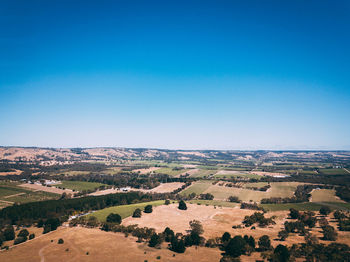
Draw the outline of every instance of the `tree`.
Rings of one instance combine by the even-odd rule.
[[[192,233],[197,233],[199,235],[203,234],[204,230],[203,229],[202,223],[201,225],[200,221],[196,220],[193,220],[189,222],[189,223],[191,230]]]
[[[182,199],[179,203],[178,209],[183,210],[187,210],[187,206],[185,202],[184,202]]]
[[[35,234],[33,233],[29,235],[29,240],[34,239],[35,238]]]
[[[322,228],[328,225],[329,224],[327,219],[323,217],[324,218],[319,219],[319,221],[318,221],[321,228]]]
[[[278,236],[279,237],[281,241],[285,241],[289,234],[288,231],[284,230],[280,230],[282,231],[279,231]]]
[[[280,244],[275,248],[273,258],[274,258],[273,261],[280,262],[285,262],[289,261],[290,253],[287,247],[283,245]]]
[[[240,203],[240,201],[238,197],[236,196],[230,196],[228,199],[229,202]]]
[[[337,239],[337,235],[338,235],[334,228],[335,227],[333,227],[329,225],[328,225],[323,228],[323,236],[324,234],[323,238],[324,240],[335,241]]]
[[[170,242],[171,240],[174,236],[175,235],[173,230],[172,230],[168,227],[166,227],[163,233],[165,238],[166,243],[167,242]]]
[[[259,245],[259,249],[263,251],[270,250],[271,248],[271,240],[270,242],[269,236],[265,235],[263,235],[263,236],[259,238],[258,245]]]
[[[22,229],[18,234],[17,236],[19,237],[23,237],[27,238],[29,234],[28,230],[26,229]]]
[[[149,246],[152,247],[156,247],[160,245],[162,241],[161,242],[161,237],[156,233],[154,233],[151,237],[149,242]]]
[[[178,239],[177,237],[173,237],[170,244],[170,249],[175,252],[180,253],[184,253],[186,249],[183,239]]]
[[[165,205],[169,205],[170,204],[170,200],[168,199],[165,200]]]
[[[65,241],[61,238],[58,240],[58,244],[63,244],[64,242]]]
[[[290,211],[289,215],[291,218],[292,219],[298,219],[300,215],[299,211],[293,208],[291,208]]]
[[[107,216],[106,221],[107,222],[121,224],[122,219],[120,215],[118,214],[111,213]]]
[[[144,212],[147,213],[152,213],[153,209],[152,210],[152,205],[147,205],[146,207],[145,205]]]
[[[51,231],[51,225],[49,224],[44,226],[43,234],[45,234]]]
[[[254,250],[256,245],[254,237],[252,236],[251,235],[248,239],[247,244],[253,248]]]
[[[134,210],[132,217],[139,218],[143,215],[142,214],[141,209],[138,208]]]
[[[226,232],[222,235],[221,239],[223,243],[224,243],[230,240],[231,238],[231,237],[230,233]]]
[[[321,207],[319,212],[321,213],[319,214],[326,216],[331,213],[331,209],[327,206],[323,206],[324,207]]]
[[[7,226],[3,232],[3,235],[5,239],[5,241],[7,241],[15,239],[15,232],[13,226],[8,226],[8,228]]]
[[[26,237],[17,237],[14,241],[14,245],[16,245],[24,242],[28,239]]]
[[[245,247],[246,243],[242,237],[240,236],[235,236],[234,238],[230,239],[230,240],[225,248],[225,251],[227,255],[234,257],[238,257],[245,253]]]

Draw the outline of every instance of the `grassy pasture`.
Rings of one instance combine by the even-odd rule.
[[[211,175],[213,175],[217,172],[216,171],[215,169],[199,169],[199,171],[191,175],[190,177],[203,177]]]
[[[58,194],[50,193],[51,192],[38,191],[32,192],[34,191],[29,191],[28,193],[21,195],[10,197],[6,198],[7,201],[9,201],[23,204],[24,203],[40,201],[55,199],[56,199],[60,198]]]
[[[135,209],[140,208],[143,212],[144,207],[147,205],[152,205],[153,207],[161,205],[163,205],[165,201],[163,200],[159,200],[157,201],[146,202],[127,205],[123,205],[115,206],[107,208],[97,211],[92,214],[91,214],[87,216],[95,216],[99,221],[103,222],[105,221],[107,216],[111,213],[115,213],[120,215],[123,219],[132,215]]]
[[[196,193],[198,195],[202,193],[206,190],[212,185],[212,181],[209,181],[204,180],[193,183],[191,186],[190,186],[181,192],[180,191],[180,195],[188,195],[192,193]]]
[[[77,191],[89,190],[93,190],[105,184],[100,183],[90,182],[80,181],[62,181],[62,183],[61,184],[53,185],[56,187],[65,188]]]
[[[6,185],[0,185],[0,199],[4,198],[4,197],[20,193],[26,193],[31,191],[27,190],[14,186]]]

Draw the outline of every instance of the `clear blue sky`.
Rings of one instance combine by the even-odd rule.
[[[0,145],[72,147],[110,146],[197,149],[350,149],[350,1],[233,1],[34,1],[1,0],[0,5]]]

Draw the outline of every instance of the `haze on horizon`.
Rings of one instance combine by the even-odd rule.
[[[349,1],[129,1],[0,1],[0,146],[79,147],[115,146],[120,147],[182,149],[204,149],[337,150],[350,150],[350,30]]]

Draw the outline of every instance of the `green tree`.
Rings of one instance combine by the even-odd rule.
[[[238,257],[245,253],[245,249],[246,243],[244,239],[240,236],[236,236],[231,239],[230,240],[225,248],[225,251],[227,255],[234,257]]]
[[[231,238],[231,237],[230,233],[226,232],[222,235],[221,239],[223,243],[224,243],[230,240]]]
[[[269,236],[265,235],[263,235],[263,236],[259,238],[258,245],[259,245],[259,249],[263,251],[270,250],[271,248],[271,242]]]
[[[178,208],[181,210],[187,210],[187,206],[185,202],[182,200],[179,202],[179,204]]]
[[[132,217],[139,218],[142,216],[142,212],[141,209],[138,208],[134,210]]]
[[[156,233],[154,233],[151,237],[149,242],[149,246],[152,247],[156,247],[160,245],[162,241],[161,242],[161,237]]]
[[[285,262],[289,261],[290,255],[290,253],[287,247],[283,245],[280,244],[275,248],[273,256],[273,260],[271,261],[281,262]]]
[[[113,223],[121,224],[122,219],[120,215],[118,214],[111,213],[107,216],[106,221],[106,222]]]
[[[170,200],[168,199],[165,200],[165,205],[169,205],[170,204]]]
[[[144,209],[144,212],[147,213],[152,213],[153,209],[152,210],[152,205],[146,205]]]
[[[323,236],[324,234],[323,238],[324,240],[335,241],[337,239],[337,235],[338,235],[334,228],[335,227],[333,227],[329,225],[328,225],[324,227],[323,228]]]
[[[331,213],[331,209],[327,206],[322,206],[324,207],[321,207],[319,211],[321,215],[327,216],[327,215]]]
[[[5,241],[7,241],[15,239],[15,232],[13,226],[11,225],[12,226],[8,226],[4,229],[3,234],[3,235],[5,239]]]

